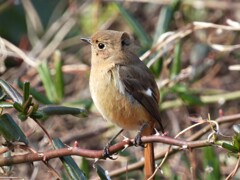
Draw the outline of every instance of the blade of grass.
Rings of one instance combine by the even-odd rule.
[[[2,114],[0,117],[0,134],[2,134],[4,138],[8,141],[15,142],[22,142],[26,144],[28,144],[28,141],[25,135],[20,128],[12,118],[9,114]]]
[[[181,1],[179,0],[173,0],[172,3],[167,6],[163,7],[159,15],[158,24],[157,22],[156,30],[154,36],[154,41],[153,39],[154,44],[156,43],[158,39],[161,35],[169,30],[169,27],[172,20],[174,16],[174,14],[178,9],[180,5]]]
[[[158,40],[161,35],[169,30],[169,27],[172,20],[173,20],[174,14],[178,9],[180,5],[181,1],[179,0],[173,0],[171,4],[167,6],[163,7],[159,15],[159,19],[156,27],[157,27],[154,35],[153,44],[155,44]],[[161,72],[163,60],[164,59],[160,58],[159,61],[155,62],[151,67],[151,69],[155,75],[159,76]]]
[[[78,166],[71,156],[62,156],[64,157],[60,157],[60,159],[64,165],[65,168],[72,180],[73,179],[87,180],[87,179],[84,173],[83,172]],[[60,139],[56,138],[54,139],[53,140],[54,148],[56,149],[65,148],[65,146]]]
[[[207,147],[203,148],[204,155],[203,158],[205,159],[203,159],[205,171],[205,174],[204,179],[208,180],[217,179],[221,179],[220,164],[218,157],[218,156],[215,152],[213,148],[214,147]]]
[[[174,59],[172,63],[171,68],[170,77],[173,78],[180,73],[181,69],[181,49],[182,51],[181,46],[181,42],[179,41],[176,45],[174,51]]]
[[[0,85],[1,87],[7,95],[11,98],[12,98],[13,101],[18,103],[21,104],[22,104],[23,100],[22,96],[21,95],[18,91],[5,81],[1,79],[0,80]]]
[[[188,105],[203,105],[203,103],[198,95],[192,91],[186,86],[181,84],[177,84],[171,88],[171,91],[175,93]]]
[[[76,108],[72,107],[58,106],[54,105],[50,105],[48,106],[44,106],[38,109],[40,110],[40,111],[46,115],[46,117],[53,115],[64,115],[68,114],[78,117],[86,117],[87,115],[87,111],[84,109]]]
[[[44,62],[40,64],[37,69],[39,73],[39,75],[43,83],[47,96],[50,101],[55,103],[57,99],[56,95],[56,91],[53,80],[52,79],[47,62]]]
[[[97,173],[101,180],[111,180],[110,176],[109,176],[107,171],[102,168],[99,164],[95,164],[95,167],[97,171]]]
[[[30,93],[30,83],[29,82],[25,82],[23,86],[23,103],[26,102],[29,97]]]
[[[54,54],[53,58],[55,66],[55,73],[56,71],[55,78],[55,86],[57,97],[57,101],[59,104],[62,100],[64,96],[64,84],[63,75],[62,66],[61,55],[60,51],[56,51]]]
[[[52,102],[45,96],[39,92],[35,89],[30,87],[30,93],[34,98],[35,99],[39,102],[43,104],[52,104]],[[23,89],[23,83],[19,80],[18,79],[17,84],[21,89]]]
[[[90,165],[90,161],[84,157],[82,159],[81,168],[83,171],[86,177],[89,179],[90,175],[90,167],[89,169]]]
[[[13,104],[8,102],[0,102],[0,108],[13,108]],[[1,112],[1,111],[0,110],[0,112]]]
[[[150,46],[151,41],[149,37],[143,28],[138,21],[130,12],[125,9],[121,3],[115,2],[117,3],[113,3],[116,5],[123,17],[127,22],[136,34],[138,37],[138,38],[143,46],[146,47]]]

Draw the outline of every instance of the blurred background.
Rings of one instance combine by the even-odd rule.
[[[161,93],[161,104],[162,116],[168,136],[173,137],[186,128],[202,120],[215,119],[224,115],[232,115],[240,113],[240,98],[239,63],[240,57],[239,48],[240,40],[239,36],[240,24],[240,2],[236,0],[137,0],[111,1],[91,0],[87,1],[73,0],[0,0],[0,77],[22,92],[22,84],[29,80],[34,99],[41,106],[53,104],[82,108],[88,109],[88,117],[80,118],[69,115],[59,116],[52,116],[41,122],[52,138],[59,137],[66,145],[73,146],[74,141],[78,141],[81,148],[94,149],[102,149],[119,128],[103,120],[92,103],[88,86],[90,65],[90,47],[79,39],[83,37],[89,37],[98,30],[109,29],[128,32],[132,35],[138,48],[137,53],[142,60],[148,65],[155,76]],[[228,150],[214,147],[196,149],[192,151],[180,151],[171,155],[162,167],[162,172],[157,172],[157,177],[164,179],[224,179],[232,172],[237,162],[237,157],[228,156]],[[53,176],[42,162],[34,162],[34,164],[23,164],[15,165],[8,169],[1,168],[1,176],[8,177],[17,177],[27,179],[46,179]],[[44,133],[34,121],[29,120],[22,122],[15,118],[17,122],[30,141],[29,145],[37,151],[46,151],[52,149]],[[126,167],[131,164],[140,161],[142,157],[142,147],[131,147],[118,155],[118,160],[100,161],[101,166],[110,173],[122,167]],[[74,159],[90,180],[98,176],[93,166],[94,160],[73,156]],[[142,179],[142,167],[135,170],[117,174],[113,179]],[[232,127],[237,121],[220,125],[220,130],[226,140],[231,141],[234,131]],[[49,162],[52,166],[63,178],[68,179],[67,173],[57,158]],[[205,124],[188,131],[180,137],[185,140],[204,127]],[[156,150],[159,154],[169,146],[161,144],[156,144]],[[135,137],[136,132],[123,132],[128,137]],[[7,109],[3,111],[14,115],[14,109]],[[209,132],[200,138],[206,139]],[[56,77],[59,70],[60,65],[60,78]],[[124,139],[120,136],[116,142]],[[240,174],[236,174],[236,179],[240,178]]]

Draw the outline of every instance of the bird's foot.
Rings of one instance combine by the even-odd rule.
[[[112,160],[116,160],[117,158],[118,157],[113,157],[113,155],[112,156],[109,150],[110,146],[110,145],[108,142],[107,144],[104,148],[103,153],[103,158],[106,159],[108,158]],[[117,155],[117,153],[113,154],[115,155]]]

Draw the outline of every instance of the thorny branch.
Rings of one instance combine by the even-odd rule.
[[[126,172],[126,170],[131,171],[136,170],[142,167],[143,167],[144,162],[143,161],[139,161],[139,162],[128,165],[128,167],[123,167],[113,171],[109,172],[109,176],[114,177],[118,176],[121,174]],[[240,114],[234,114],[236,115],[223,116],[216,119],[216,122],[220,125],[226,123],[235,122],[239,120],[240,120]],[[200,138],[210,130],[213,125],[211,124],[208,125],[199,130],[188,138],[187,137],[186,141],[193,141]],[[168,151],[168,148],[156,154],[155,159],[159,159],[163,158]],[[168,155],[170,155],[176,152],[180,149],[180,147],[178,148],[171,148]]]
[[[70,148],[65,148],[54,150],[47,151],[45,152],[29,153],[22,155],[17,155],[10,157],[4,158],[0,158],[0,166],[8,166],[10,165],[24,163],[38,161],[47,161],[54,158],[65,156],[74,155],[97,159],[102,158],[103,158],[103,150],[93,150],[85,149],[74,147],[68,147]],[[187,141],[164,136],[156,135],[152,135],[154,136],[150,136],[142,137],[142,142],[145,143],[153,142],[157,143],[163,143],[178,146],[184,149],[189,148],[195,148],[207,146],[211,145],[211,143],[207,140],[191,141]],[[109,148],[109,152],[112,154],[116,153],[126,148],[126,147],[133,146],[134,139],[129,140],[125,141],[125,140],[114,145]]]
[[[92,150],[75,147],[70,147],[66,148],[59,149],[42,152],[30,152],[23,155],[17,155],[10,157],[0,158],[0,166],[6,166],[10,165],[30,162],[39,161],[48,161],[51,159],[60,157],[64,156],[75,155],[80,156],[97,159],[103,158],[103,150]],[[209,140],[202,140],[194,141],[194,139],[197,139],[210,130],[212,125],[208,125],[186,140],[177,139],[165,136],[158,135],[146,136],[142,137],[142,142],[145,143],[153,142],[158,143],[162,143],[170,145],[178,146],[178,148],[175,148],[170,151],[170,154],[177,150],[198,148],[208,146],[212,144]],[[109,152],[112,154],[116,153],[126,148],[126,147],[133,146],[133,139],[127,139],[129,140],[124,140],[114,145],[109,148]],[[216,122],[220,124],[240,120],[240,114],[235,114],[237,115],[226,116],[218,118]],[[162,153],[158,154],[156,158],[161,158],[166,152],[162,152]],[[139,164],[137,167],[139,168]]]

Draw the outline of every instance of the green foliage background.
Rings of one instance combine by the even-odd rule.
[[[62,142],[72,146],[74,141],[81,141],[80,146],[89,149],[102,149],[108,140],[115,132],[116,128],[102,120],[91,101],[88,86],[90,63],[90,48],[80,41],[80,37],[89,37],[95,32],[102,29],[110,29],[129,32],[135,38],[139,57],[148,51],[154,52],[143,61],[148,64],[152,59],[156,59],[150,68],[153,73],[160,88],[162,114],[169,136],[173,136],[194,123],[189,117],[207,120],[210,113],[211,120],[223,115],[239,114],[240,85],[239,78],[239,71],[232,71],[228,68],[233,65],[239,64],[239,53],[237,49],[219,52],[211,47],[211,43],[225,45],[239,44],[239,29],[235,31],[212,28],[195,31],[189,35],[178,38],[170,43],[164,44],[164,48],[154,51],[154,47],[166,33],[182,31],[182,33],[186,32],[189,25],[196,21],[209,22],[222,25],[227,25],[226,20],[230,18],[236,22],[240,21],[238,10],[240,3],[233,1],[201,1],[203,6],[198,6],[198,1],[177,0],[161,2],[160,0],[146,2],[134,1],[104,1],[94,0],[90,1],[42,0],[34,0],[16,1],[0,0],[0,37],[10,42],[23,51],[33,61],[34,67],[3,41],[0,42],[0,67],[1,91],[9,92],[10,87],[4,88],[5,82],[9,83],[23,95],[23,102],[31,102],[30,104],[25,103],[6,103],[2,105],[1,121],[9,120],[0,125],[0,130],[3,137],[1,142],[2,146],[6,141],[13,141],[30,142],[29,146],[37,150],[48,150],[54,147],[45,144],[46,136],[39,126],[30,121],[28,117],[34,118],[39,116],[36,105],[34,111],[29,111],[32,101],[42,107],[49,105],[59,105],[62,109],[39,109],[52,114],[40,122],[53,139],[57,137],[62,140],[54,139],[56,149],[62,147]],[[211,147],[191,151],[184,151],[170,156],[162,168],[163,174],[159,172],[156,176],[162,179],[188,179],[193,177],[199,179],[223,179],[231,173],[235,166],[238,157],[229,157],[226,149],[237,154],[238,148],[237,132],[232,129],[232,124],[228,123],[220,128],[228,148],[224,149]],[[141,148],[137,151],[131,148],[120,154],[116,161],[104,161],[97,165],[97,172],[92,166],[94,160],[90,160],[77,157],[73,159],[66,158],[70,165],[62,160],[56,159],[51,162],[52,167],[64,178],[73,178],[75,173],[83,178],[104,177],[105,173],[104,169],[110,171],[126,166],[127,162],[138,162],[142,155]],[[1,176],[22,177],[28,179],[33,176],[34,169],[39,168],[36,177],[47,178],[51,177],[47,167],[39,163],[39,165],[30,168],[25,164],[2,169]],[[83,108],[89,111],[88,117],[79,118],[79,112],[74,109],[64,109],[65,106],[76,108]],[[128,178],[141,179],[142,175],[141,169],[138,171],[128,172]],[[200,126],[185,133],[181,138],[185,139],[200,130],[204,126]],[[17,130],[15,134],[6,134],[5,127]],[[168,147],[159,143],[156,147],[157,152]],[[26,80],[30,82],[27,95],[24,89]],[[136,132],[124,132],[128,136],[133,138]],[[125,179],[127,174],[121,174],[115,179]],[[77,167],[84,170],[85,175],[78,171]],[[75,116],[58,116],[62,114],[70,114]],[[6,97],[1,96],[0,100],[4,102]],[[33,99],[29,100],[29,94],[33,95]],[[239,179],[239,173],[234,176]],[[174,33],[164,38],[173,36]],[[86,114],[81,111],[81,116]],[[72,166],[75,171],[70,171]],[[201,138],[207,138],[207,134]],[[7,93],[8,97],[12,96]],[[86,138],[85,134],[89,134]]]

